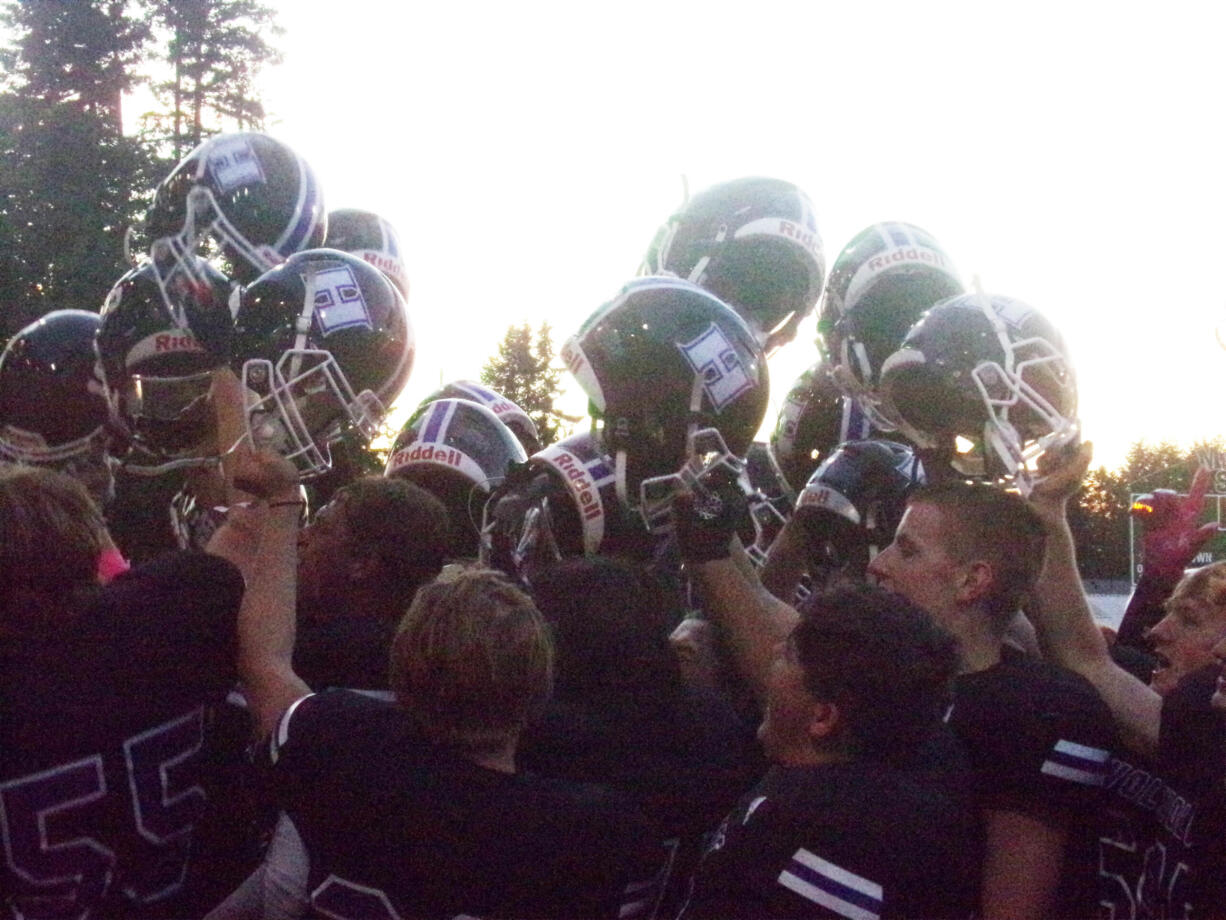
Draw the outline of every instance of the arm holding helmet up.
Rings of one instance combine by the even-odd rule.
[[[239,647],[238,671],[253,722],[254,738],[257,742],[269,737],[281,715],[295,701],[311,692],[291,667],[296,628],[297,542],[302,503],[298,489],[298,474],[292,463],[269,450],[254,451],[242,437],[243,416],[241,387],[231,371],[224,369],[215,372],[214,395],[220,443],[236,445],[225,453],[224,466],[231,497],[231,512],[208,546],[210,552],[241,561],[246,586],[238,617]],[[258,501],[247,505],[238,505],[235,483]]]
[[[1092,445],[1087,441],[1071,452],[1057,456],[1040,465],[1040,476],[1027,499],[1043,521],[1047,539],[1043,569],[1025,610],[1035,625],[1045,656],[1088,679],[1109,707],[1125,744],[1142,753],[1151,754],[1157,749],[1162,697],[1112,661],[1105,639],[1094,620],[1076,565],[1075,547],[1067,519],[1067,503],[1079,485],[1092,457]]]
[[[788,636],[798,620],[797,611],[769,593],[756,578],[751,564],[735,536],[737,518],[743,511],[744,496],[737,489],[729,487],[710,497],[700,497],[691,493],[678,496],[673,503],[673,513],[680,552],[688,570],[700,586],[713,616],[724,630],[738,672],[749,684],[756,698],[762,699],[776,646]]]

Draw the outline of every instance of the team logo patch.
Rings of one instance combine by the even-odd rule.
[[[321,330],[325,336],[342,329],[355,326],[374,327],[361,289],[348,265],[339,265],[334,267],[322,269],[315,273],[313,293],[315,312]]]
[[[804,898],[822,906],[842,917],[852,920],[875,920],[879,918],[883,902],[883,890],[880,885],[837,866],[801,847],[777,879],[780,884]]]
[[[247,139],[240,137],[219,141],[209,152],[207,158],[208,170],[220,192],[227,193],[237,188],[258,184],[262,184],[266,181],[259,160]]]
[[[711,323],[705,332],[690,342],[678,345],[693,370],[702,377],[704,390],[716,412],[720,412],[744,393],[753,387],[754,382],[740,360],[734,347],[715,324]]]
[[[1042,774],[1091,786],[1102,786],[1105,782],[1109,752],[1105,750],[1075,743],[1065,740],[1058,740],[1041,769]]]

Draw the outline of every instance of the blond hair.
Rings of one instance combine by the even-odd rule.
[[[84,487],[72,477],[44,467],[0,466],[0,629],[7,633],[22,633],[59,624],[72,617],[82,594],[97,585],[97,560],[107,539],[104,518]]]
[[[1190,605],[1211,609],[1219,613],[1226,614],[1226,560],[1212,563],[1188,573],[1182,577],[1163,606],[1168,612],[1173,608]]]
[[[399,704],[409,712],[425,735],[435,742],[455,746],[468,753],[486,753],[498,749],[517,736],[532,714],[547,700],[552,690],[553,648],[545,621],[530,598],[498,572],[468,567],[448,574],[420,588],[398,627],[391,650],[390,685]]]

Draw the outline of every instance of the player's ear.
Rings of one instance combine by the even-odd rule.
[[[842,717],[840,708],[835,702],[815,701],[812,706],[807,728],[810,739],[818,746],[826,746],[842,729]]]
[[[992,565],[984,560],[975,560],[964,565],[956,587],[956,597],[959,602],[966,604],[973,604],[986,595],[994,582],[995,577]]]

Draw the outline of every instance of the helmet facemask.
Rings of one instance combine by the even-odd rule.
[[[331,352],[309,349],[290,349],[281,355],[275,366],[269,360],[251,359],[243,363],[242,382],[246,395],[247,434],[254,446],[273,449],[292,461],[303,478],[321,475],[332,467],[328,444],[339,437],[344,427],[352,427],[368,440],[379,434],[386,411],[378,397],[368,389],[356,395]]]
[[[677,473],[646,478],[639,484],[639,496],[638,511],[649,531],[655,535],[672,531],[671,506],[677,495],[687,492],[704,497],[714,497],[717,489],[734,482],[737,488],[743,488],[747,480],[745,463],[729,451],[720,432],[713,428],[693,429],[687,437],[687,459]]]

